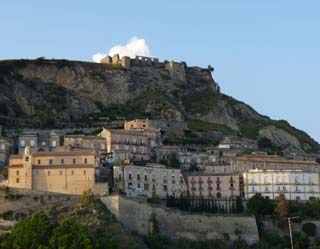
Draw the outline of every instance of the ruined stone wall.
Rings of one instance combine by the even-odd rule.
[[[146,203],[122,197],[123,196],[107,196],[100,199],[123,225],[128,229],[143,235],[149,235],[154,229],[155,223],[161,235],[166,236],[172,239],[186,238],[189,239],[224,239],[237,240],[239,235],[251,245],[259,240],[256,222],[254,217],[229,216],[223,215],[199,214],[190,214],[173,209],[162,208],[158,206],[152,206]]]

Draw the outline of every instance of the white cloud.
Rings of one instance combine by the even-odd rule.
[[[132,58],[135,58],[135,56],[145,56],[150,57],[151,53],[149,48],[145,40],[145,39],[134,37],[129,40],[127,44],[123,46],[121,45],[117,45],[111,48],[107,54],[105,53],[101,53],[99,52],[93,55],[92,60],[99,63],[102,58],[107,55],[112,56],[115,54],[119,54],[121,59],[122,56],[128,56]]]

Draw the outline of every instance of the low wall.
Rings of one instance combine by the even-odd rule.
[[[191,214],[179,211],[174,209],[162,208],[158,206],[152,206],[144,202],[140,202],[120,196],[105,196],[100,199],[123,225],[128,229],[143,235],[148,235],[154,231],[154,229],[158,229],[159,233],[172,239],[186,238],[189,239],[224,239],[235,240],[239,238],[239,236],[250,244],[257,242],[259,240],[256,222],[254,217],[248,217],[202,214]]]

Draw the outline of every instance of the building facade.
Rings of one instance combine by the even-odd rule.
[[[241,176],[238,174],[206,174],[202,172],[198,172],[196,173],[192,173],[187,175],[188,194],[192,197],[199,198],[215,198],[219,199],[224,198],[233,198],[241,195],[242,184],[241,183]]]
[[[128,196],[136,197],[138,196],[142,196],[150,198],[153,196],[157,196],[161,198],[166,198],[169,194],[169,196],[173,196],[180,197],[180,195],[186,195],[187,191],[186,184],[180,169],[172,169],[160,164],[149,163],[144,166],[134,165],[118,166],[114,166],[114,181],[116,190],[122,191]]]
[[[13,153],[13,141],[9,139],[2,137],[0,137],[0,167],[4,166],[8,164],[10,155]]]
[[[140,129],[153,128],[152,123],[152,121],[148,119],[136,119],[129,121],[125,121],[124,124],[124,128],[125,130],[134,129]]]
[[[285,169],[292,170],[292,169],[308,171],[313,172],[320,172],[320,164],[316,162],[312,161],[287,160],[284,158],[276,156],[251,155],[243,155],[238,157],[232,158],[230,163],[232,172],[238,172],[242,173],[253,169],[257,169],[268,170],[268,169],[275,170],[281,170]]]
[[[144,135],[141,131],[128,130],[114,129],[106,129],[105,127],[99,135],[100,136],[106,139],[106,147],[107,153],[113,153],[115,163],[119,162],[123,160],[150,160],[150,148],[148,136]]]
[[[28,189],[60,193],[69,194],[81,195],[83,191],[89,189],[94,190],[95,179],[94,174],[95,155],[88,151],[55,152],[42,152],[30,153],[29,147],[26,147],[23,155],[13,155],[10,159],[8,175],[8,186],[10,187]]]
[[[308,172],[300,170],[260,170],[250,170],[243,174],[244,185],[244,189],[245,197],[248,199],[255,195],[257,193],[261,193],[265,198],[276,199],[282,192],[287,200],[309,200],[310,197],[314,197],[319,198],[320,196],[319,173],[313,172]]]
[[[106,153],[106,139],[100,136],[87,135],[83,134],[76,134],[74,135],[65,135],[64,138],[64,145],[67,146],[71,146],[75,148],[82,148],[90,150],[96,154],[98,156],[102,154]]]
[[[24,151],[27,146],[29,147],[31,153],[33,153],[43,151],[53,151],[53,150],[61,145],[60,141],[60,137],[56,132],[52,131],[50,132],[44,132],[40,133],[36,132],[26,132],[20,135],[19,138],[19,142],[18,146],[20,156],[21,155],[25,152]]]

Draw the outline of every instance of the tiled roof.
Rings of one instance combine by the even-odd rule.
[[[234,161],[244,161],[261,162],[279,163],[293,164],[297,164],[312,165],[319,165],[320,167],[320,164],[316,162],[312,161],[306,161],[290,160],[286,160],[274,158],[262,158],[246,157],[243,156],[239,157],[233,158]]]
[[[94,155],[90,150],[86,150],[82,151],[83,150],[79,151],[62,151],[44,152],[37,152],[31,155],[34,156],[40,157],[43,156],[73,156],[90,155]]]

